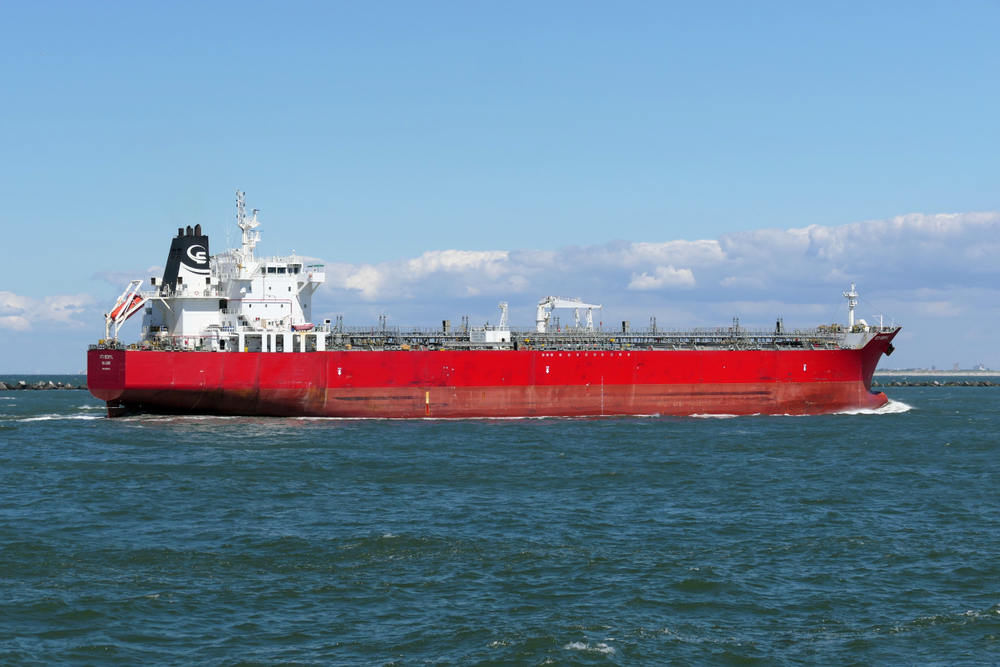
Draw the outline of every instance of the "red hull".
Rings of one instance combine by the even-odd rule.
[[[88,382],[91,393],[113,408],[158,413],[395,418],[450,418],[543,416],[743,414],[817,414],[884,406],[888,397],[870,390],[872,373],[896,332],[879,334],[862,350],[825,350],[523,351],[491,350],[465,351],[334,351],[309,353],[175,352],[92,349],[88,355]]]

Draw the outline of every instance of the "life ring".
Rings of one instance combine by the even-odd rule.
[[[199,296],[200,295],[199,291],[196,290],[194,293],[195,296]]]

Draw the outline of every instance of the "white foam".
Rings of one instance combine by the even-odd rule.
[[[100,415],[68,415],[50,414],[34,417],[24,418],[16,421],[21,422],[48,421],[53,420],[92,420],[103,419],[104,417]]]
[[[304,416],[300,417],[277,418],[234,415],[126,415],[122,421],[193,421],[249,419],[303,421],[359,421],[363,422],[382,421],[428,421],[432,422],[554,420],[574,420],[600,418],[661,418],[661,413],[631,415],[582,415],[570,417],[562,416],[467,417],[443,418],[439,417],[421,418],[351,417]],[[874,415],[899,414],[911,411],[913,407],[903,402],[890,399],[886,404],[877,409],[863,408],[847,410],[831,414],[844,415]],[[41,421],[57,419],[98,419],[104,417],[84,415],[75,416],[61,415],[45,415],[37,417],[24,419],[19,421]],[[695,413],[687,416],[699,419],[732,419],[742,416],[728,413]],[[773,414],[755,413],[747,416],[767,416],[806,417],[814,415]],[[100,406],[80,406],[77,410],[105,410]],[[15,400],[15,397],[0,397],[0,400]]]
[[[902,402],[890,399],[887,403],[880,407],[875,409],[869,408],[859,408],[840,411],[827,414],[844,415],[876,415],[901,414],[910,411],[914,407]],[[708,419],[731,419],[741,416],[732,414],[714,414],[701,413],[688,415],[693,418]],[[755,413],[753,414],[744,416],[756,417],[760,416],[775,417],[808,417],[817,415],[803,414],[775,414]]]
[[[235,415],[161,415],[137,414],[130,414],[116,419],[116,421],[131,422],[155,422],[160,421],[165,422],[184,421],[226,420],[249,419],[254,417]]]
[[[598,642],[592,645],[588,643],[578,642],[572,642],[563,647],[565,650],[574,650],[598,653],[609,655],[615,653],[615,649],[602,642]]]
[[[866,408],[849,410],[836,413],[843,415],[874,415],[901,414],[910,411],[913,407],[903,402],[890,399],[887,403],[880,407],[875,409]]]
[[[316,416],[289,417],[290,420],[315,421],[361,421],[365,422],[382,421],[398,421],[411,422],[415,421],[434,422],[488,421],[548,420],[553,419],[563,419],[567,420],[599,418],[603,415],[580,415],[571,417],[561,416],[519,416],[485,417],[468,416],[458,417],[337,417]],[[607,415],[607,417],[631,417],[636,415]]]

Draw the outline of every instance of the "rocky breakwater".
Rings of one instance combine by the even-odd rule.
[[[86,384],[80,385],[65,384],[61,382],[55,383],[51,381],[44,382],[30,383],[20,380],[12,383],[8,383],[0,382],[0,391],[33,390],[87,390]]]
[[[882,383],[875,381],[872,382],[872,387],[993,387],[1000,386],[1000,383],[988,381],[949,381],[945,382],[933,381],[909,381],[904,380]]]

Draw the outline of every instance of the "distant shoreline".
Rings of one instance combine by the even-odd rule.
[[[924,377],[1000,377],[1000,371],[988,370],[984,371],[962,370],[957,371],[951,370],[885,370],[877,369],[874,374],[876,376],[899,377]]]

